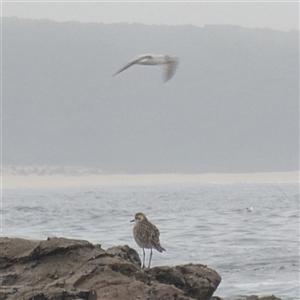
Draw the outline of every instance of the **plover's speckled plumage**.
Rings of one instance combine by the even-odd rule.
[[[159,238],[160,234],[160,233],[156,226],[150,222],[148,220],[144,214],[142,213],[138,213],[135,215],[135,219],[130,222],[135,222],[135,225],[133,229],[133,235],[135,240],[139,247],[143,248],[143,263],[142,268],[146,267],[145,266],[145,253],[144,249],[151,249],[148,268],[150,268],[151,261],[152,257],[152,248],[153,248],[160,252],[166,251],[160,244]]]
[[[164,65],[164,80],[165,82],[172,78],[176,71],[177,67],[179,63],[179,58],[176,56],[166,55],[162,55],[146,54],[140,56],[134,60],[125,65],[124,67],[114,74],[114,76],[120,73],[130,67],[136,64],[143,65]]]

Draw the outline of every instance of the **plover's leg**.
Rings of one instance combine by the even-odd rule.
[[[150,268],[151,261],[152,257],[152,247],[151,250],[150,255],[148,268]]]
[[[145,267],[145,252],[144,248],[142,248],[143,250],[143,260],[142,269],[146,268]]]

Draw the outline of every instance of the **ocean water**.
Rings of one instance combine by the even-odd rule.
[[[216,270],[223,279],[215,294],[230,299],[237,295],[258,295],[273,294],[286,300],[299,300],[299,183],[286,183],[204,184],[178,184],[147,186],[123,186],[88,188],[24,189],[4,189],[2,201],[2,236],[19,237],[30,239],[44,239],[55,236],[88,240],[93,243],[100,243],[104,249],[113,246],[126,244],[134,248],[141,254],[142,252],[135,243],[132,236],[133,223],[130,223],[136,212],[144,212],[147,216],[161,231],[161,244],[167,251],[163,253],[154,252],[151,266],[166,265],[175,265],[189,263],[202,263]],[[252,212],[247,212],[246,207],[253,207]],[[146,263],[149,254],[146,249]]]

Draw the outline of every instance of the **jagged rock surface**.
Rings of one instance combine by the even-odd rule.
[[[0,299],[52,300],[69,299],[87,299],[91,300],[100,299],[137,299],[168,300],[172,299],[183,300],[209,300],[220,283],[221,279],[217,272],[200,264],[191,264],[172,267],[163,266],[144,270],[140,268],[141,263],[138,253],[133,249],[127,246],[118,246],[103,250],[100,245],[93,245],[87,241],[62,238],[54,238],[41,241],[35,241],[16,238],[0,238],[0,278],[1,282],[0,293]]]

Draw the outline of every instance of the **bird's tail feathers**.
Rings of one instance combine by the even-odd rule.
[[[160,252],[166,251],[165,247],[164,249],[160,244],[155,244],[154,246],[157,251]]]

